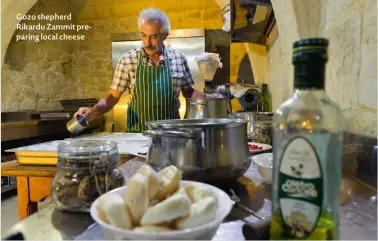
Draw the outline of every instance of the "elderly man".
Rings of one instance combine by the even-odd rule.
[[[143,46],[138,48],[133,49],[123,55],[118,61],[115,72],[113,82],[107,94],[92,108],[81,108],[76,112],[83,115],[87,120],[91,120],[98,116],[103,114],[112,109],[120,99],[123,93],[127,90],[131,96],[127,112],[127,132],[141,132],[147,129],[145,125],[146,121],[170,119],[179,119],[179,95],[181,90],[185,98],[199,97],[216,98],[218,95],[207,95],[192,88],[194,82],[190,73],[186,58],[182,53],[177,50],[164,46],[164,41],[168,36],[170,29],[170,22],[166,14],[158,9],[154,8],[150,8],[145,10],[141,11],[138,21],[138,25],[140,30]]]

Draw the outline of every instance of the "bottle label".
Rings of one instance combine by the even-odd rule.
[[[323,198],[323,177],[321,163],[318,153],[312,142],[308,139],[303,137],[295,137],[288,142],[284,149],[281,157],[279,171],[279,191],[278,196],[281,212],[281,217],[286,226],[287,236],[294,238],[304,238],[310,235],[316,226],[322,210]]]

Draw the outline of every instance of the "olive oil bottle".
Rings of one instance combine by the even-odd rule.
[[[260,112],[271,112],[272,110],[272,105],[270,99],[268,95],[267,84],[262,84],[262,92],[260,98],[260,99],[257,104],[257,111]]]
[[[328,57],[327,52],[328,40],[321,38],[310,38],[296,41],[293,45],[294,83],[294,94],[278,108],[274,117],[273,154],[274,159],[272,201],[272,218],[270,232],[270,238],[274,240],[283,239],[307,239],[326,240],[339,239],[340,184],[342,167],[341,158],[342,139],[344,126],[344,119],[339,107],[329,99],[324,90],[325,80],[325,68]]]

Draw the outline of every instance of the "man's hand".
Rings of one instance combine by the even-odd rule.
[[[215,99],[224,98],[224,96],[218,93],[214,93],[210,94],[205,94],[205,98],[211,99]]]
[[[76,113],[75,112],[74,116],[78,115],[78,114],[83,116],[87,121],[91,121],[95,119],[96,117],[95,111],[93,111],[93,108],[87,107],[80,107]]]

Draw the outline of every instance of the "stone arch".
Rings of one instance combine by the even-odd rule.
[[[2,25],[1,56],[2,64],[4,61],[4,57],[6,53],[9,44],[14,33],[16,29],[16,25],[20,22],[15,16],[20,13],[25,14],[30,10],[37,1],[38,0],[3,0],[1,5]]]

